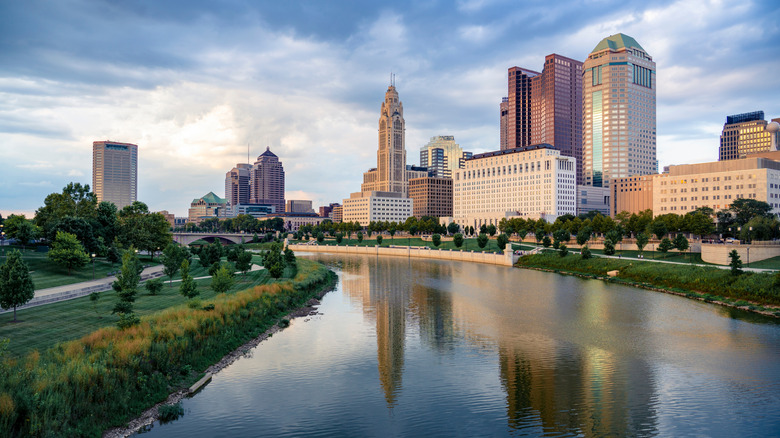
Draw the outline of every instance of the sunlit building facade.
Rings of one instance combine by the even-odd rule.
[[[773,141],[777,144],[778,132],[767,128],[770,123],[764,120],[764,111],[755,111],[755,112],[733,115],[727,117],[720,139],[719,160],[730,160],[744,158],[749,154],[767,152],[772,149]],[[776,118],[771,122],[780,122],[780,118]]]
[[[138,146],[134,144],[108,141],[94,141],[93,146],[93,163],[92,190],[96,194],[98,202],[106,201],[111,202],[121,209],[137,200],[137,188]]]
[[[471,157],[473,153],[464,151],[455,141],[454,136],[435,136],[430,139],[429,143],[424,146],[420,149],[420,166],[426,168],[431,176],[441,178],[451,178],[454,170],[463,167],[466,159]]]

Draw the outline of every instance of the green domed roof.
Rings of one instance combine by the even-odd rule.
[[[639,49],[646,52],[640,44],[633,38],[619,32],[618,34],[612,35],[601,40],[597,46],[593,49],[591,53],[595,53],[607,49],[615,51],[623,48],[630,47]]]

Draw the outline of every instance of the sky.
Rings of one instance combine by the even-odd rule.
[[[178,1],[0,0],[0,214],[23,213],[30,217],[49,193],[60,192],[69,181],[91,184],[92,141],[111,140],[139,145],[138,196],[153,211],[166,210],[185,217],[191,201],[211,192],[224,197],[224,175],[238,162],[252,161],[269,146],[285,165],[287,199],[312,199],[315,209],[359,191],[363,172],[376,166],[378,114],[392,73],[405,111],[407,164],[419,164],[419,149],[434,135],[453,135],[463,149],[477,153],[499,149],[499,102],[507,93],[507,68],[515,66],[541,71],[544,56],[554,53],[583,61],[602,38],[621,32],[635,38],[653,58],[657,67],[657,152],[660,166],[717,160],[719,139],[726,115],[763,110],[767,119],[780,117],[780,9],[771,1],[540,1],[494,0],[370,2],[366,1],[302,1],[196,0]]]

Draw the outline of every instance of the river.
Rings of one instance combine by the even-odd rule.
[[[323,298],[318,315],[293,320],[290,327],[261,343],[250,354],[217,374],[201,392],[181,403],[186,413],[173,423],[155,424],[139,437],[376,436],[766,436],[780,435],[780,325],[775,320],[662,293],[548,273],[474,263],[383,257],[315,254],[307,256],[325,263],[340,275],[338,287]]]

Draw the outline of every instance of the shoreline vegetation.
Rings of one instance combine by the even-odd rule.
[[[335,274],[323,265],[299,258],[297,275],[292,279],[253,287],[236,293],[222,294],[204,302],[202,308],[191,308],[184,304],[142,317],[138,325],[123,330],[113,327],[104,327],[79,339],[58,344],[42,352],[32,351],[23,358],[4,354],[5,345],[0,345],[0,436],[100,436],[109,429],[122,427],[145,412],[146,426],[157,417],[157,410],[170,397],[183,397],[188,387],[209,372],[215,372],[238,358],[247,350],[289,323],[290,312],[307,314],[314,298],[321,297],[335,282]]]
[[[745,310],[780,319],[780,290],[775,282],[779,273],[762,273],[744,272],[739,275],[733,275],[730,271],[717,268],[671,264],[662,264],[625,259],[597,258],[585,259],[575,256],[561,257],[556,252],[522,256],[516,263],[517,267],[602,280],[677,295],[706,302]],[[612,277],[606,274],[610,271],[618,271],[617,276]]]

